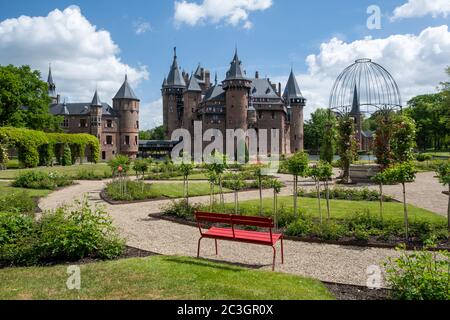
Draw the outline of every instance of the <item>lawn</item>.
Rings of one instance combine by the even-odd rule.
[[[379,202],[338,200],[330,200],[331,214],[331,218],[341,219],[349,217],[356,212],[363,212],[368,209],[372,214],[379,214]],[[410,205],[408,207],[410,220],[418,220],[441,223],[445,223],[446,218],[427,210]],[[395,202],[384,203],[384,211],[383,215],[384,219],[389,220],[403,221],[403,204]],[[318,200],[314,198],[299,198],[299,208],[307,215],[314,217],[319,217]],[[240,202],[240,211],[248,215],[259,215],[259,200],[248,201]],[[279,197],[278,203],[280,208],[284,208],[291,211],[293,210],[293,196]],[[266,215],[270,216],[273,211],[273,200],[267,198],[263,200],[264,211]],[[323,199],[321,203],[323,215],[326,216],[326,201]],[[234,211],[234,204],[230,203],[225,205],[227,206],[227,211]]]
[[[107,164],[103,163],[97,164],[88,164],[68,166],[63,167],[63,166],[46,167],[42,167],[30,169],[12,169],[0,171],[0,179],[13,179],[21,173],[34,170],[42,171],[47,172],[56,172],[67,175],[73,178],[76,177],[79,172],[83,171],[87,171],[95,173],[97,175],[102,175],[106,172],[109,174],[111,171]],[[130,171],[130,175],[135,173],[131,172]]]
[[[165,183],[156,183],[151,184],[150,190],[155,198],[164,197],[173,199],[176,198],[180,198],[184,197],[183,182]],[[189,196],[192,197],[208,195],[210,194],[210,184],[206,182],[189,182]],[[224,193],[228,193],[232,192],[230,189],[223,188]],[[218,186],[215,186],[215,191],[217,194],[219,190]]]
[[[42,190],[28,189],[12,187],[11,182],[5,181],[0,181],[0,193],[13,192],[21,191],[25,191],[32,197],[44,197],[51,193],[53,191],[49,190]]]
[[[195,173],[189,176],[189,180],[207,180],[207,177],[205,173]],[[181,175],[180,177],[175,177],[168,180],[173,180],[182,181],[184,179]]]
[[[134,300],[138,299],[159,300],[169,299],[178,300],[220,300],[224,299],[237,300],[326,300],[335,299],[321,282],[311,279],[285,274],[250,270],[228,265],[190,258],[154,256],[147,258],[138,258],[81,265],[81,290],[70,291],[66,288],[67,274],[67,266],[20,268],[11,268],[0,270],[0,299],[20,299],[24,300],[65,299],[71,300],[86,299],[119,299]]]

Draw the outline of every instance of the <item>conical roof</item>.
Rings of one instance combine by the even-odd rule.
[[[173,87],[186,87],[186,84],[180,72],[177,60],[176,48],[174,48],[174,57],[172,65],[169,74],[167,78],[167,85]]]
[[[195,75],[192,75],[189,82],[188,86],[187,91],[199,92],[203,91],[202,90],[199,84]]]
[[[283,98],[288,99],[304,98],[303,97],[303,96],[300,89],[293,71],[291,68],[291,72],[283,95]]]
[[[226,80],[245,79],[246,79],[245,74],[242,68],[242,63],[239,59],[237,50],[236,48],[234,57],[231,63],[230,68],[226,75]]]
[[[49,70],[47,83],[50,84],[54,85],[55,84],[53,80],[52,73],[51,65],[49,65]]]
[[[128,78],[126,74],[125,79],[125,80],[123,84],[113,99],[128,99],[135,100],[139,101],[131,87],[128,82]]]
[[[351,115],[360,115],[361,113],[359,99],[358,93],[356,85],[355,86],[354,91],[352,104],[352,108],[350,114]]]
[[[102,103],[100,99],[98,94],[98,90],[96,89],[94,96],[91,103],[91,106],[102,106]]]

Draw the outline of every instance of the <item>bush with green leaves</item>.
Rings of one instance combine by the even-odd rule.
[[[447,162],[447,163],[440,165],[436,171],[438,176],[439,180],[443,185],[448,187],[449,195],[447,211],[448,221],[448,228],[450,231],[450,162]]]
[[[76,172],[73,177],[76,180],[101,180],[111,178],[112,176],[111,171],[110,173],[107,169],[102,173],[98,173],[93,169],[81,169]]]
[[[72,154],[71,149],[69,145],[65,144],[63,150],[63,154],[61,160],[61,165],[64,166],[70,166],[73,164],[72,161]]]
[[[400,258],[390,258],[386,263],[387,283],[393,290],[393,298],[401,300],[450,300],[450,253],[446,251],[436,252],[432,252],[425,248],[419,251],[407,252],[404,246],[398,249],[401,254]],[[428,242],[428,247],[433,247],[432,242]]]
[[[113,176],[117,175],[118,174],[125,174],[129,171],[131,162],[129,157],[125,155],[117,155],[117,156],[110,160],[108,163],[112,171]]]
[[[98,207],[92,208],[86,200],[77,203],[72,207],[61,207],[52,212],[47,212],[38,220],[22,214],[0,214],[0,265],[31,265],[59,261],[73,261],[85,258],[111,259],[121,255],[124,249],[124,241],[119,237],[110,217],[106,213],[103,208]]]
[[[151,185],[140,181],[132,181],[128,179],[119,179],[108,183],[105,190],[107,197],[115,201],[135,201],[146,200],[155,198],[155,194],[152,190]]]
[[[187,203],[185,199],[178,201],[172,201],[170,204],[163,208],[162,213],[165,215],[185,219],[189,221],[193,221],[194,219],[195,212],[201,210],[202,206],[198,204],[191,204]]]
[[[140,174],[143,180],[145,177],[145,175],[149,169],[150,165],[150,161],[146,159],[136,159],[133,164],[133,170],[135,171],[136,175],[136,177],[139,177]]]
[[[33,170],[22,173],[18,176],[16,178],[13,183],[13,187],[17,187],[31,189],[43,189],[54,190],[61,187],[69,186],[73,184],[73,180],[69,177],[65,175],[62,175],[56,172],[48,172]]]
[[[32,198],[28,192],[24,191],[14,191],[12,192],[5,192],[0,195],[0,212],[19,213],[34,213],[37,208],[36,200]]]
[[[330,199],[335,200],[363,201],[380,201],[380,194],[377,190],[372,190],[366,187],[358,188],[346,188],[338,186],[329,189],[329,195]],[[311,192],[304,192],[303,195],[304,197],[313,198],[317,198],[317,194],[316,190]],[[386,202],[390,202],[393,201],[393,198],[389,196],[383,196],[383,200]],[[321,197],[327,196],[325,190],[321,190]]]
[[[430,161],[434,158],[431,156],[433,155],[427,154],[421,153],[423,154],[417,154],[416,156],[416,160],[420,162]]]

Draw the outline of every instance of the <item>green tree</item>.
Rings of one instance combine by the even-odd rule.
[[[51,101],[48,95],[48,84],[40,79],[40,72],[31,70],[29,66],[16,67],[12,65],[4,66],[0,66],[0,126],[23,127],[38,130],[55,132],[60,130],[61,117],[56,117],[50,114],[49,109]]]
[[[386,171],[382,171],[378,173],[373,177],[372,176],[372,181],[378,184],[379,186],[380,199],[379,200],[380,204],[379,211],[381,221],[383,221],[383,204],[384,200],[383,187],[386,184],[391,180],[387,175],[389,174],[389,171],[385,172]]]
[[[229,182],[229,188],[234,191],[234,196],[235,214],[239,214],[239,191],[241,191],[246,185],[242,178],[243,177],[239,174],[233,174],[231,179]]]
[[[165,131],[164,126],[160,126],[149,130],[139,132],[139,139],[142,140],[165,140]]]
[[[224,204],[223,181],[223,175],[227,169],[228,167],[226,156],[222,154],[216,153],[209,158],[206,167],[207,170],[214,173],[216,178],[219,185],[220,201],[222,208],[224,208]]]
[[[275,179],[270,179],[269,182],[270,187],[273,189],[273,207],[274,211],[273,216],[274,214],[274,220],[275,228],[278,229],[278,194],[280,193],[283,186],[283,182],[282,184],[278,179],[273,178]]]
[[[191,175],[194,168],[193,164],[191,163],[185,163],[183,162],[178,168],[180,172],[181,172],[183,177],[184,193],[185,198],[187,207],[189,204],[189,176]]]
[[[394,128],[393,121],[394,113],[390,111],[385,111],[383,112],[379,112],[374,115],[377,126],[375,137],[374,146],[374,153],[377,159],[377,162],[381,167],[383,169],[387,168],[393,161],[393,157],[391,147],[391,141],[393,133]]]
[[[399,162],[406,162],[414,160],[414,149],[416,145],[415,140],[415,125],[414,121],[410,118],[402,115],[398,115],[394,121],[394,126],[393,133],[391,141],[391,145],[394,161]]]
[[[258,183],[259,195],[259,213],[261,217],[263,214],[263,179],[265,176],[264,172],[264,168],[262,165],[258,165],[254,171],[254,173]]]
[[[136,159],[133,164],[133,169],[136,173],[136,177],[139,178],[139,173],[141,176],[142,180],[146,179],[145,178],[145,175],[149,168],[151,162],[151,158],[150,160],[144,159]]]
[[[117,155],[117,156],[110,160],[108,163],[112,171],[113,176],[115,176],[118,174],[125,174],[129,171],[130,167],[130,160],[128,156],[124,155]]]
[[[64,144],[63,154],[62,158],[62,162],[61,165],[64,166],[70,166],[73,164],[72,161],[72,155],[70,147],[68,144]]]
[[[296,219],[298,216],[298,178],[307,176],[309,168],[309,155],[304,152],[300,152],[295,154],[286,160],[286,165],[289,173],[293,175],[294,182],[293,185],[293,190],[294,212]]]
[[[329,110],[329,114],[326,124],[325,122],[325,127],[323,139],[321,144],[321,148],[320,159],[327,162],[332,163],[336,152],[336,117]]]
[[[350,117],[347,114],[339,118],[337,127],[338,137],[337,147],[339,156],[340,156],[343,173],[342,179],[344,183],[351,183],[350,172],[350,166],[357,157],[357,145],[355,135],[355,131],[354,120]]]
[[[325,161],[321,161],[320,163],[319,161],[319,169],[320,167],[319,174],[320,172],[319,179],[323,182],[325,189],[325,193],[327,209],[327,220],[329,223],[330,217],[331,219],[330,202],[330,198],[329,181],[332,179],[333,175],[333,168],[331,164]]]
[[[411,162],[402,162],[404,163],[399,163],[385,170],[385,176],[388,180],[389,183],[402,183],[403,197],[404,214],[405,234],[407,240],[409,237],[409,225],[408,210],[406,198],[406,183],[414,182],[416,175],[416,171],[414,167]]]
[[[329,116],[329,110],[327,109],[318,108],[315,112],[311,114],[311,119],[306,121],[304,127],[305,148],[308,150],[314,151],[315,153],[319,152],[323,144],[327,125],[331,120]]]
[[[450,162],[447,162],[447,163],[440,165],[436,171],[440,182],[441,183],[445,186],[448,186],[449,198],[447,216],[448,214],[448,228],[450,232]]]

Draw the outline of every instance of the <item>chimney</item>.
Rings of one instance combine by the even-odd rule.
[[[256,79],[259,79],[259,71],[256,71],[255,76]]]

